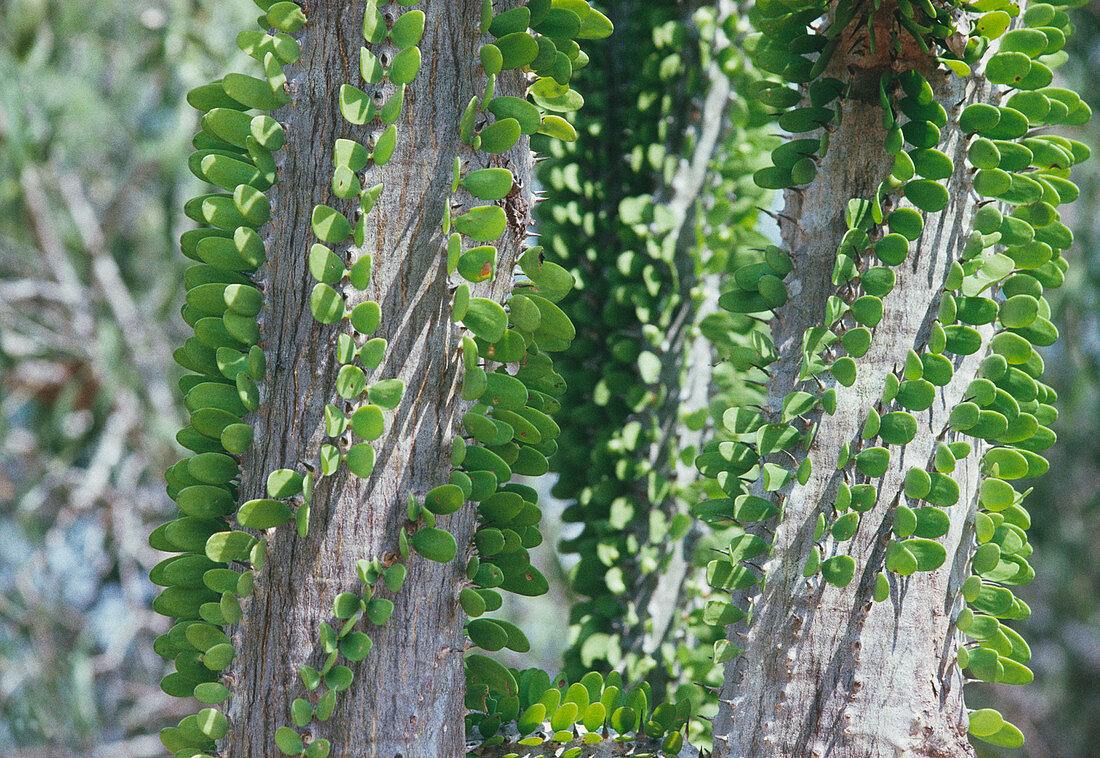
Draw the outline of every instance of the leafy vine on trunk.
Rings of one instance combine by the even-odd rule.
[[[1010,588],[1032,579],[1022,480],[1044,474],[1056,414],[1038,350],[1057,339],[1043,291],[1060,285],[1072,236],[1056,209],[1077,197],[1068,172],[1089,150],[1047,127],[1085,123],[1091,113],[1077,95],[1052,83],[1071,24],[1065,10],[1045,3],[822,0],[753,3],[607,2],[605,15],[584,0],[298,2],[259,0],[259,27],[237,37],[263,76],[233,73],[188,94],[202,116],[189,168],[217,190],[189,201],[184,316],[195,332],[176,353],[189,422],[176,439],[192,453],[165,474],[180,513],[149,536],[151,545],[172,555],[153,569],[157,611],[177,621],[154,648],[173,664],[161,687],[202,707],[160,736],[173,755],[486,755],[690,754],[689,738],[724,756],[969,754],[966,734],[1009,748],[1024,738],[993,709],[964,710],[965,682],[1028,683],[1029,647],[1006,623],[1030,613]],[[514,480],[553,471],[580,535],[561,546],[580,555],[564,673],[508,668],[485,652],[530,650],[524,631],[495,615],[505,591],[532,597],[548,590],[528,551],[542,543],[537,489]],[[527,247],[534,204],[531,145],[543,153],[542,246]],[[785,191],[776,245],[756,228],[772,190]]]

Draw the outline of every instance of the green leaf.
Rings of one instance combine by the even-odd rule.
[[[374,383],[368,391],[368,398],[371,403],[383,409],[392,410],[399,404],[404,392],[404,381],[397,379],[388,379]]]
[[[354,444],[348,451],[345,457],[349,470],[358,477],[365,478],[369,476],[373,471],[375,460],[375,453],[373,448],[368,442]]]
[[[364,440],[371,441],[380,437],[384,430],[384,418],[380,408],[370,404],[361,406],[355,410],[350,418],[350,424],[353,431]]]
[[[499,154],[509,151],[518,141],[520,136],[523,132],[520,123],[516,118],[501,118],[483,129],[479,135],[481,139],[480,150],[492,154]],[[494,235],[490,239],[500,235]]]
[[[528,707],[516,720],[516,727],[520,735],[523,736],[530,734],[540,727],[545,720],[547,711],[546,706],[541,703],[535,703]]]
[[[927,212],[937,212],[946,208],[949,200],[948,190],[936,181],[925,179],[917,179],[907,182],[903,189],[906,198],[918,208]]]
[[[835,521],[830,529],[833,538],[839,541],[847,541],[853,537],[857,529],[860,522],[860,514],[857,512],[850,512],[841,516]]]
[[[865,355],[870,346],[872,338],[871,331],[865,327],[859,326],[848,330],[840,340],[845,350],[854,358],[859,358]],[[854,373],[852,377],[854,380]]]
[[[931,571],[940,567],[946,559],[946,551],[943,545],[928,539],[918,538],[911,538],[900,544],[914,557],[918,571]]]
[[[300,728],[305,726],[313,719],[313,709],[309,702],[300,698],[295,698],[291,704],[291,714],[293,723]]]
[[[898,404],[910,411],[923,411],[929,409],[936,398],[936,387],[929,382],[923,379],[901,381],[896,397]]]
[[[503,68],[503,56],[500,50],[496,45],[490,44],[486,44],[481,47],[479,53],[479,57],[486,74],[490,76],[495,76],[499,74]]]
[[[1023,365],[1031,358],[1032,349],[1027,340],[1014,333],[1008,332],[1003,332],[995,335],[990,342],[990,346],[993,352],[1004,356],[1010,365]]]
[[[291,728],[285,726],[279,728],[275,734],[275,742],[278,749],[285,755],[300,755],[304,749],[304,744],[300,736]]]
[[[535,59],[539,51],[539,46],[535,39],[525,31],[508,34],[496,40],[495,45],[500,51],[502,59],[501,65],[503,69],[513,69],[528,65]]]
[[[312,228],[315,235],[323,242],[334,244],[341,242],[351,234],[351,227],[347,219],[336,210],[328,206],[320,204],[314,207],[312,214]]]
[[[441,515],[453,513],[459,509],[465,501],[465,496],[461,489],[453,484],[445,484],[430,490],[425,497],[425,505],[431,512]]]
[[[518,693],[518,685],[512,674],[501,664],[482,655],[472,654],[466,656],[465,661],[466,676],[468,681],[486,685],[490,692],[503,695],[514,695]]]
[[[529,400],[529,393],[522,381],[502,371],[496,371],[486,374],[486,392],[482,399],[485,403],[507,410],[521,410]]]
[[[917,571],[918,565],[915,556],[900,543],[896,542],[890,542],[887,547],[886,556],[886,568],[904,576],[911,575]]]
[[[376,625],[381,626],[387,623],[394,609],[394,603],[390,600],[385,598],[375,597],[367,605],[366,612],[366,616],[369,621]]]
[[[536,106],[522,98],[507,96],[498,96],[489,101],[487,108],[496,118],[498,123],[505,119],[515,119],[519,126],[520,133],[529,135],[533,134],[539,129],[541,122],[540,112]],[[485,150],[485,132],[482,132],[482,149]],[[503,152],[501,151],[488,151],[492,152]]]
[[[468,622],[466,626],[467,635],[474,644],[488,651],[498,651],[504,648],[508,640],[508,635],[502,626],[490,619],[478,618]]]
[[[552,114],[549,114],[542,117],[538,130],[538,133],[546,135],[564,142],[572,142],[576,140],[578,135],[572,124],[560,117]]]
[[[584,105],[584,99],[579,93],[560,84],[550,77],[539,77],[529,89],[529,93],[537,105],[546,110],[557,112],[569,112],[579,110]]]
[[[407,48],[419,44],[425,28],[425,13],[420,10],[414,10],[403,13],[394,23],[389,34],[391,43],[400,49]]]
[[[877,258],[887,265],[899,265],[906,259],[908,252],[909,240],[903,235],[896,233],[892,233],[885,236],[875,244],[874,251]]]
[[[350,400],[357,398],[366,389],[366,379],[363,370],[356,366],[348,364],[341,367],[337,374],[335,386],[337,393],[343,398]]]
[[[487,168],[473,171],[467,174],[461,181],[462,186],[475,196],[483,200],[496,200],[504,198],[509,192],[514,184],[515,179],[511,171],[505,168]]]
[[[880,298],[870,295],[865,295],[856,299],[851,306],[851,313],[857,322],[871,328],[875,327],[881,320],[883,315],[883,305]]]
[[[904,445],[913,440],[917,431],[917,423],[915,417],[905,412],[890,412],[881,417],[878,434],[887,444]]]
[[[1010,748],[1018,748],[1023,746],[1025,740],[1023,735],[1018,728],[1009,723],[1005,722],[997,732],[989,735],[975,735],[980,739],[988,743],[999,747]]]
[[[266,483],[266,487],[269,497],[276,498],[288,498],[298,494],[302,491],[302,475],[290,469],[278,469],[269,473]]]
[[[614,29],[612,22],[603,14],[594,8],[590,8],[589,12],[583,17],[580,27],[575,39],[602,39],[608,37],[613,33]]]
[[[389,590],[395,593],[399,592],[403,585],[408,572],[404,565],[397,563],[385,570],[384,577],[384,582]]]
[[[187,472],[201,483],[216,485],[230,482],[238,475],[239,469],[236,461],[230,456],[215,452],[199,453],[187,460]]]
[[[477,593],[473,588],[465,587],[460,590],[459,600],[464,612],[471,617],[479,617],[486,611],[485,602],[481,595]]]
[[[208,704],[218,704],[223,702],[231,696],[230,692],[224,685],[219,682],[205,682],[194,686],[193,696],[201,703]]]
[[[324,676],[325,684],[333,690],[338,692],[343,691],[350,687],[354,679],[354,675],[349,667],[341,665],[333,668]]]
[[[287,102],[287,95],[281,90],[275,91],[266,79],[260,79],[240,73],[228,73],[223,78],[222,85],[227,95],[250,108],[258,110],[275,110]]]
[[[266,17],[269,24],[283,32],[292,33],[302,28],[306,24],[307,19],[299,5],[293,2],[276,2],[267,8]]]
[[[279,526],[289,521],[292,515],[289,508],[282,501],[271,499],[257,499],[245,502],[238,511],[237,520],[243,527],[261,530]]]
[[[399,52],[393,59],[387,72],[390,81],[397,85],[410,84],[416,77],[421,67],[421,54],[418,47],[407,47]]]
[[[834,377],[840,384],[847,387],[853,385],[857,376],[857,369],[855,361],[850,356],[845,356],[835,360],[830,369]]]
[[[503,307],[495,301],[482,298],[471,298],[461,322],[477,336],[491,343],[499,341],[504,335],[508,319]]]
[[[856,566],[854,559],[848,555],[838,555],[825,560],[821,563],[820,570],[825,581],[837,587],[846,587],[853,577]]]
[[[950,528],[950,519],[943,510],[933,507],[923,507],[915,510],[916,525],[913,533],[918,537],[928,539],[934,539],[944,536]]]
[[[443,563],[453,560],[457,553],[457,544],[453,536],[445,530],[429,527],[425,527],[413,534],[411,538],[412,547],[419,553],[430,560]]]
[[[453,219],[453,226],[456,231],[480,242],[487,242],[497,239],[505,231],[507,220],[503,208],[496,206],[481,206],[472,208],[465,213]]]
[[[496,253],[496,248],[491,246],[479,246],[461,253],[457,266],[458,273],[466,280],[475,283],[492,279],[495,273]]]
[[[252,117],[238,110],[227,108],[213,108],[201,120],[202,128],[229,144],[242,149],[246,148],[246,139],[251,136],[251,125]]]
[[[359,332],[363,334],[369,335],[374,333],[380,325],[381,317],[381,311],[378,303],[372,301],[368,301],[359,304],[353,308],[350,314],[350,320],[353,327]]]
[[[363,660],[369,653],[373,647],[373,643],[370,637],[365,633],[356,631],[351,633],[340,639],[339,644],[340,653],[348,660],[354,662]]]
[[[890,453],[888,449],[880,447],[871,447],[863,450],[855,456],[855,462],[858,469],[867,476],[874,477],[879,477],[885,474],[890,462]]]
[[[396,125],[391,123],[376,140],[371,156],[372,159],[377,166],[383,166],[389,161],[396,147],[397,141],[397,136]]]

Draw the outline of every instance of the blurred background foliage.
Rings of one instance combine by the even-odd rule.
[[[183,228],[182,202],[201,185],[185,168],[197,114],[184,104],[184,92],[233,65],[235,31],[246,25],[251,3],[190,0],[72,2],[68,0],[3,0],[0,4],[0,331],[0,756],[143,756],[163,753],[155,730],[182,715],[158,685],[163,663],[149,647],[166,622],[147,607],[154,594],[146,574],[159,558],[146,542],[149,525],[169,511],[161,471],[180,455],[172,437],[181,419],[172,350],[181,339],[180,284],[185,262],[175,242]]]
[[[162,663],[150,646],[168,623],[148,608],[154,593],[146,575],[159,556],[145,542],[148,531],[169,509],[161,472],[181,454],[172,437],[181,419],[172,350],[182,339],[182,273],[186,263],[175,239],[186,227],[181,205],[200,185],[185,167],[197,114],[184,105],[184,92],[238,64],[234,36],[255,11],[251,3],[214,0],[95,0],[0,0],[0,437],[0,754],[12,758],[83,756],[150,756],[162,753],[155,731],[181,717],[184,704],[159,692]],[[1020,593],[1033,612],[1021,630],[1032,646],[1036,683],[1026,687],[973,688],[970,703],[992,703],[1027,733],[1029,756],[1092,756],[1100,737],[1100,518],[1100,213],[1100,159],[1075,174],[1083,194],[1073,208],[1074,266],[1055,304],[1062,340],[1045,354],[1048,373],[1060,396],[1059,444],[1051,451],[1052,468],[1031,497],[1037,578]],[[565,644],[559,610],[570,601],[566,572],[551,549],[561,525],[550,523],[538,561],[552,583],[551,593],[514,611],[542,659],[523,663],[556,670]],[[1076,10],[1070,62],[1058,73],[1100,112],[1100,4]],[[1074,136],[1096,146],[1100,119]]]

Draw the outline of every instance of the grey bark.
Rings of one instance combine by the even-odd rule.
[[[459,117],[474,93],[481,94],[484,77],[478,62],[480,1],[421,0],[428,27],[420,46],[424,65],[406,94],[396,154],[382,170],[370,168],[365,187],[384,180],[384,192],[368,219],[364,251],[373,254],[373,280],[367,296],[380,304],[383,324],[376,335],[389,339],[388,356],[367,381],[395,377],[405,380],[405,399],[387,418],[386,434],[374,443],[378,455],[373,475],[362,481],[341,471],[321,480],[314,493],[308,538],[300,539],[291,523],[269,534],[269,555],[234,636],[238,654],[233,666],[231,730],[222,747],[227,756],[277,756],[273,738],[278,727],[291,724],[290,703],[295,697],[312,698],[298,678],[299,665],[321,666],[318,624],[332,622],[332,600],[339,592],[362,590],[355,569],[357,559],[395,559],[398,531],[405,524],[406,499],[448,481],[451,442],[458,430],[459,332],[452,322],[440,224],[456,156],[474,157],[458,138]],[[361,85],[358,68],[364,0],[308,3],[309,22],[301,33],[302,59],[289,70],[293,102],[276,115],[286,129],[287,145],[280,153],[280,182],[270,193],[274,218],[266,234],[269,260],[264,270],[263,346],[269,363],[262,404],[254,420],[257,443],[243,462],[242,500],[262,496],[268,472],[314,460],[323,436],[323,405],[342,402],[334,392],[334,345],[341,326],[327,327],[315,323],[309,311],[310,278],[305,264],[312,240],[310,214],[317,202],[351,213],[353,205],[331,196],[333,141],[342,136],[366,143],[373,125],[354,127],[343,120],[336,104],[341,83]],[[463,616],[457,602],[474,521],[471,507],[439,520],[459,541],[459,558],[445,566],[412,554],[405,586],[396,596],[377,585],[396,605],[390,622],[382,629],[361,621],[359,627],[373,638],[374,648],[362,663],[350,664],[356,676],[329,722],[309,724],[312,738],[329,738],[333,756],[401,758],[463,755]],[[513,265],[526,231],[530,195],[525,191],[505,201],[511,224],[500,244],[497,278],[476,288],[473,294],[502,300],[511,287]],[[526,141],[492,163],[510,166],[522,185],[529,185],[531,157]],[[520,80],[516,74],[498,84],[498,93],[519,94]]]
[[[897,286],[884,300],[885,317],[875,330],[871,350],[858,361],[859,376],[853,388],[837,387],[837,413],[823,416],[810,451],[814,472],[805,486],[795,485],[786,497],[748,628],[732,628],[729,639],[747,652],[727,665],[719,715],[715,722],[715,757],[829,756],[833,758],[916,756],[969,756],[961,673],[953,661],[960,636],[951,624],[962,602],[957,595],[968,570],[980,446],[953,473],[961,492],[958,504],[948,509],[952,526],[943,540],[949,558],[939,570],[905,578],[892,574],[890,598],[874,604],[871,597],[890,532],[895,504],[905,501],[901,483],[909,466],[926,467],[938,442],[961,439],[947,429],[947,418],[974,376],[982,354],[954,359],[955,375],[930,410],[918,414],[918,437],[903,448],[892,447],[892,464],[878,485],[878,503],[865,514],[855,538],[840,545],[824,542],[823,556],[844,552],[856,558],[856,576],[844,590],[802,576],[819,512],[828,515],[842,475],[836,471],[839,449],[848,441],[856,451],[868,409],[879,404],[886,374],[901,369],[908,347],[921,351],[935,317],[949,264],[965,242],[974,205],[965,166],[965,139],[951,124],[967,103],[988,98],[988,89],[923,69],[950,118],[939,147],[953,159],[956,171],[947,184],[952,200],[943,212],[928,215],[924,233],[897,271]],[[797,384],[803,331],[822,322],[836,248],[845,230],[844,209],[850,197],[870,198],[889,169],[876,91],[882,67],[855,57],[835,65],[852,65],[854,88],[815,181],[802,191],[788,191],[781,238],[796,267],[789,281],[791,300],[776,313],[772,332],[780,360],[771,366],[770,401],[773,411]],[[921,65],[916,55],[898,65]]]

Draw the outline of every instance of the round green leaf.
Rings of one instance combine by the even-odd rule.
[[[351,446],[346,455],[346,460],[349,470],[358,477],[365,478],[369,476],[373,471],[375,460],[375,453],[373,447],[368,443],[359,443]]]
[[[917,431],[917,421],[910,413],[898,411],[888,413],[882,416],[880,423],[878,434],[887,444],[904,445],[913,440]]]
[[[459,487],[453,484],[445,484],[430,490],[425,497],[425,506],[429,511],[441,515],[453,513],[461,507],[465,500],[465,495]]]
[[[880,447],[870,447],[859,452],[855,457],[855,462],[858,469],[867,476],[874,477],[881,477],[885,472],[889,465],[891,456],[888,449]]]
[[[492,154],[500,154],[508,151],[517,143],[522,132],[520,122],[514,118],[503,118],[484,128],[480,133],[481,142],[480,150]],[[500,235],[494,235],[490,239]]]
[[[830,370],[836,380],[843,386],[853,386],[857,375],[857,369],[855,361],[850,356],[844,356],[839,358],[831,365]]]
[[[315,235],[323,242],[334,244],[346,239],[351,234],[351,227],[347,219],[341,214],[331,207],[320,204],[314,207],[312,214],[312,228]]]
[[[854,559],[848,555],[838,555],[827,559],[821,563],[820,570],[825,581],[837,587],[846,587],[854,576],[856,565]]]
[[[368,391],[368,398],[371,403],[383,409],[390,410],[396,408],[404,393],[404,381],[397,379],[380,380],[372,385]]]
[[[289,508],[282,501],[271,499],[257,499],[245,502],[238,511],[237,520],[243,527],[261,530],[279,526],[289,521],[292,515]]]
[[[391,43],[400,49],[404,49],[418,44],[424,32],[425,26],[425,13],[420,10],[413,10],[404,13],[394,22],[389,34]]]
[[[357,408],[350,417],[350,424],[354,432],[363,439],[369,441],[379,438],[384,430],[384,419],[380,408],[368,404]]]
[[[418,47],[407,47],[399,52],[393,59],[387,72],[390,81],[397,85],[410,84],[416,77],[421,67],[421,54]]]
[[[487,242],[497,239],[504,231],[507,221],[503,208],[496,206],[481,206],[472,208],[465,213],[453,219],[453,228],[458,232],[480,242]]]
[[[350,316],[350,320],[353,327],[359,332],[363,334],[369,335],[374,333],[380,325],[381,313],[378,303],[372,301],[368,301],[359,304],[352,309]]]
[[[274,2],[267,8],[266,17],[268,24],[284,32],[291,33],[296,32],[304,26],[307,20],[300,6],[292,1]]]
[[[461,181],[462,186],[478,198],[485,200],[496,200],[504,198],[509,192],[514,184],[515,179],[511,171],[505,168],[487,168],[473,171],[466,175]]]
[[[918,211],[908,208],[898,208],[890,213],[885,220],[891,232],[900,234],[910,241],[914,241],[919,238],[923,230],[924,223],[922,217]]]
[[[925,179],[918,179],[907,182],[903,189],[906,198],[918,208],[927,212],[937,212],[942,210],[947,206],[949,199],[948,190],[936,181]]]
[[[891,233],[886,235],[874,245],[874,251],[877,258],[887,265],[900,265],[908,255],[909,240],[903,235],[896,233]]]
[[[865,295],[856,299],[851,306],[851,313],[857,322],[871,328],[875,327],[881,320],[883,315],[883,305],[880,298],[870,295]]]
[[[424,527],[411,536],[411,544],[416,551],[430,560],[442,563],[450,562],[457,555],[457,544],[453,536],[445,530],[429,527]]]

